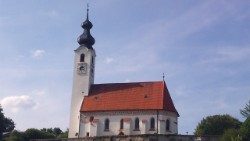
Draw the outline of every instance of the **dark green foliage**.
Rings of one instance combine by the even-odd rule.
[[[63,133],[61,129],[57,127],[53,128],[42,128],[41,131],[53,134],[56,136],[58,136]]]
[[[59,134],[57,138],[68,138],[68,128],[66,131],[61,133],[62,134]]]
[[[1,104],[0,106],[0,141],[2,140],[4,129],[4,115],[2,111],[4,110],[1,108]]]
[[[24,132],[27,138],[30,139],[53,139],[57,137],[53,134],[48,132],[44,132],[40,130],[32,128],[30,129],[28,129]]]
[[[24,132],[19,132],[16,130],[14,130],[6,140],[7,141],[27,141],[28,140],[27,137],[26,137]]]
[[[6,132],[12,132],[10,131],[14,130],[15,126],[14,122],[12,121],[13,120],[4,116],[3,110],[0,104],[0,141],[3,139],[3,133]]]
[[[4,132],[10,132],[14,130],[15,126],[15,125],[12,119],[8,118],[5,117],[4,122],[5,127],[4,128]]]
[[[47,127],[46,132],[49,133],[53,134],[53,129],[52,128],[48,128]]]
[[[250,141],[250,117],[248,117],[244,122],[241,127],[240,130],[240,134],[242,138],[243,141]]]
[[[239,129],[241,124],[242,123],[238,120],[234,118],[229,115],[215,115],[213,116],[209,116],[202,120],[198,125],[195,130],[195,135],[199,136],[208,135],[222,135],[226,130],[231,128],[235,129]]]
[[[5,141],[27,141],[31,139],[48,139],[63,138],[67,138],[68,132],[69,131],[64,132],[59,128],[55,127],[57,128],[50,128],[36,129],[32,128],[28,129],[24,132],[17,131],[15,130],[11,133],[9,137],[4,140]]]
[[[62,130],[60,128],[56,127],[53,129],[53,133],[57,136],[62,133]]]
[[[240,137],[239,135],[239,130],[235,129],[227,129],[224,133],[220,140],[221,141],[242,141],[241,135]]]
[[[240,113],[246,118],[250,117],[250,99],[248,103],[249,104],[246,104],[245,108],[240,110]]]

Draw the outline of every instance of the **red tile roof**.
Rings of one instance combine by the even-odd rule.
[[[175,107],[171,98],[168,90],[164,81],[157,81],[153,82],[144,82],[122,83],[99,84],[92,84],[90,90],[89,95],[84,97],[81,108],[80,112],[103,111],[126,110],[165,110],[176,113],[178,116],[178,113]]]

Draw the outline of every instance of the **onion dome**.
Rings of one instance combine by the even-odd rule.
[[[85,21],[83,22],[81,26],[84,30],[84,32],[78,37],[78,41],[79,45],[84,46],[90,49],[93,49],[92,46],[95,42],[95,39],[91,36],[90,32],[90,28],[91,29],[93,25],[92,24],[89,20],[88,15],[89,10],[87,7],[87,17]]]

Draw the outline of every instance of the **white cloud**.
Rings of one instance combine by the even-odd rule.
[[[8,109],[12,112],[15,113],[19,111],[21,109],[26,109],[35,108],[37,104],[36,103],[30,96],[26,95],[23,95],[19,96],[11,96],[3,98],[0,102],[4,109]]]
[[[45,51],[43,50],[38,49],[38,50],[33,51],[32,53],[32,57],[38,59],[43,57],[45,53]]]

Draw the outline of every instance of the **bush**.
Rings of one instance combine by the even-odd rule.
[[[202,120],[198,125],[195,130],[195,135],[199,136],[208,135],[223,135],[223,134],[227,129],[231,129],[231,128],[235,129],[239,129],[241,124],[241,122],[237,119],[234,118],[229,115],[215,115],[213,116],[209,116]]]

